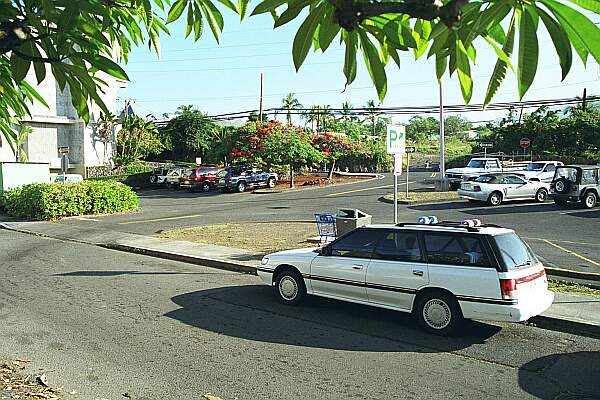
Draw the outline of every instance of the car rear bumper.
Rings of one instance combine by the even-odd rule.
[[[483,320],[511,322],[519,322],[528,320],[530,318],[541,314],[551,306],[554,299],[554,293],[550,291],[549,290],[533,299],[530,298],[524,301],[520,301],[516,304],[512,305],[494,304],[477,304],[466,301],[459,301],[464,318]]]
[[[463,199],[481,201],[487,201],[487,196],[485,193],[481,192],[477,192],[467,191],[459,189],[457,193],[458,193],[459,197]]]

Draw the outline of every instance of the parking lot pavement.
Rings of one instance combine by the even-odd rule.
[[[268,287],[260,284],[255,277],[108,250],[92,246],[28,236],[0,230],[0,358],[30,358],[30,373],[44,367],[51,383],[67,392],[77,391],[73,399],[115,399],[127,397],[135,399],[193,399],[209,392],[226,400],[319,398],[324,399],[371,398],[399,399],[464,398],[561,398],[590,399],[597,395],[598,340],[518,324],[468,323],[459,337],[443,338],[422,333],[409,315],[322,299],[311,299],[302,307],[287,307],[274,302]]]

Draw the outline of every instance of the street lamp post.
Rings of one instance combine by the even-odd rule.
[[[444,119],[443,96],[443,90],[441,78],[438,82],[439,86],[439,99],[440,105],[439,110],[440,140],[440,183],[439,190],[443,191],[447,190],[447,185],[445,175],[445,159],[444,128]]]

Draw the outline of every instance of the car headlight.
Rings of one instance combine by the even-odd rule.
[[[268,264],[269,260],[269,258],[267,257],[263,257],[261,261],[261,265],[265,265]]]

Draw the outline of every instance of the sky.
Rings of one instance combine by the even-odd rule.
[[[378,98],[360,55],[357,80],[344,92],[345,79],[342,68],[344,52],[337,39],[325,53],[311,52],[298,73],[294,68],[291,51],[294,35],[303,18],[273,30],[273,20],[268,14],[246,18],[241,24],[239,17],[229,10],[224,9],[225,26],[220,45],[216,43],[208,26],[198,42],[184,38],[185,18],[168,25],[172,35],[161,38],[162,49],[160,59],[146,47],[134,49],[125,68],[130,78],[127,88],[120,90],[117,108],[121,108],[125,99],[130,100],[134,110],[138,115],[172,113],[182,104],[189,104],[210,115],[257,109],[259,105],[260,73],[264,73],[264,108],[278,107],[287,93],[294,92],[301,104],[307,108],[314,104],[326,104],[338,109],[345,100],[357,107],[364,107],[368,100]],[[574,64],[569,76],[562,82],[558,59],[548,33],[539,28],[540,58],[536,79],[523,100],[537,100],[581,96],[585,87],[589,95],[600,94],[600,69],[591,56],[586,69],[574,51]],[[434,67],[434,61],[423,58],[415,61],[411,53],[407,52],[401,55],[401,69],[392,60],[386,69],[388,80],[388,93],[381,107],[424,106],[439,104],[439,93]],[[492,48],[482,41],[478,47],[476,64],[472,69],[474,84],[473,104],[483,102],[488,82],[497,58]],[[444,104],[464,104],[457,76],[449,77],[443,78]],[[509,70],[509,75],[492,102],[519,101],[515,74]],[[504,116],[506,112],[489,111],[461,114],[474,123],[491,120]],[[405,123],[410,116],[394,116],[393,123]],[[588,13],[594,22],[600,23],[600,16]]]

